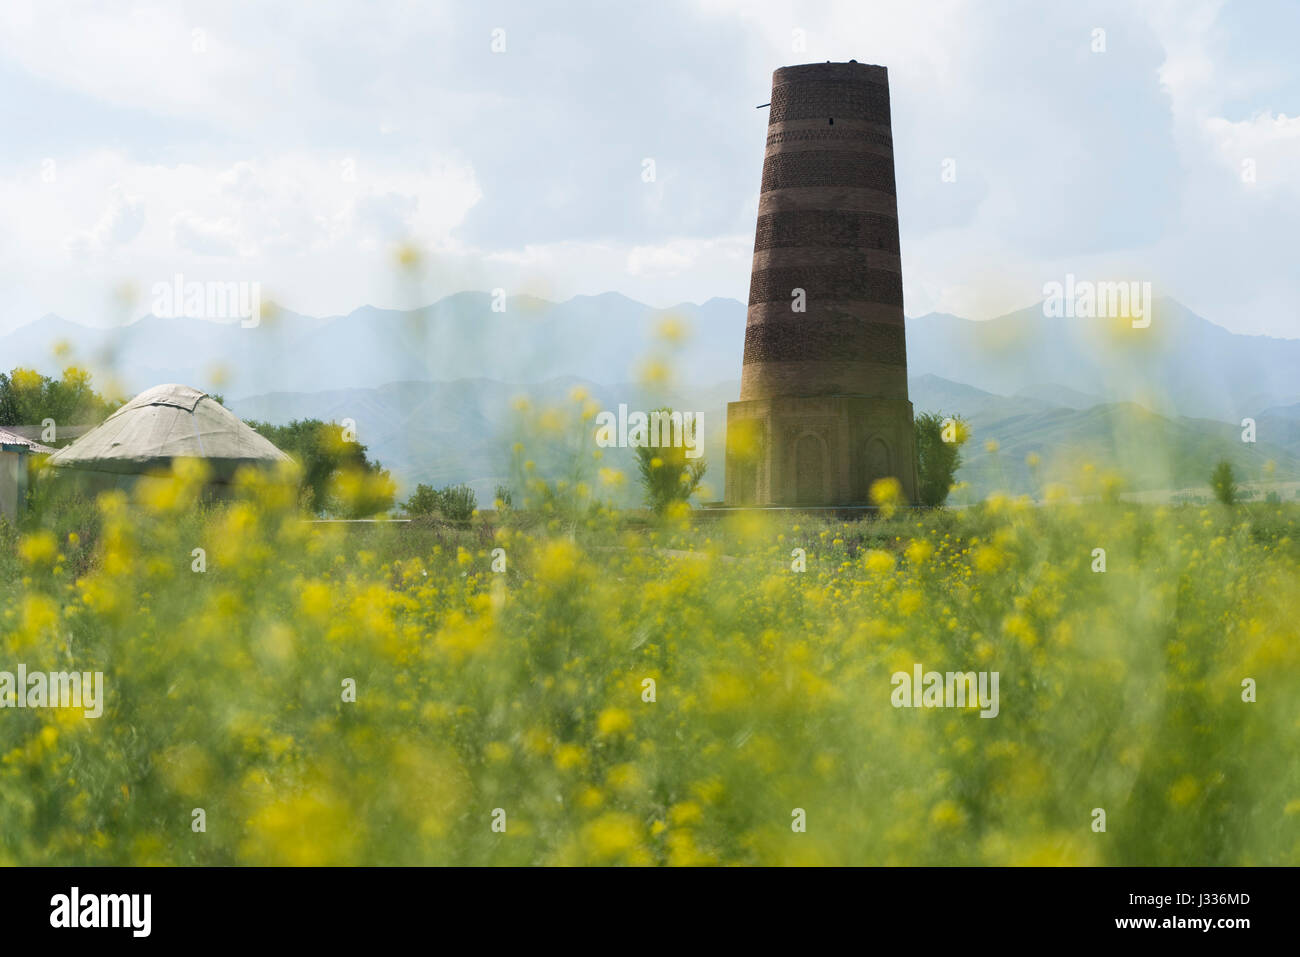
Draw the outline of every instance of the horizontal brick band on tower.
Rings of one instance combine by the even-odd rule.
[[[799,64],[778,68],[773,75],[773,85],[797,82],[805,83],[834,81],[838,82],[871,83],[888,90],[888,72],[886,67],[852,61],[848,63],[832,63],[828,61],[824,63]]]
[[[906,323],[902,311],[895,306],[851,300],[831,300],[817,304],[819,314],[853,317],[861,320],[902,326]],[[788,302],[779,301],[770,303],[762,303],[749,307],[747,326],[758,326],[773,322],[790,322],[792,318],[803,319],[803,315],[792,317]],[[870,357],[845,357],[853,361],[868,361]]]
[[[864,364],[839,361],[833,362],[822,360],[793,360],[785,362],[767,362],[746,366],[744,370],[772,397],[800,396],[799,387],[808,381],[810,373],[815,374],[827,386],[810,395],[851,395],[852,391],[847,385],[863,374]],[[907,375],[906,367],[877,363],[866,363],[865,370],[880,384],[882,392],[891,392],[905,388]]]
[[[847,355],[870,356],[877,364],[906,367],[906,343],[903,325],[861,321],[855,317],[828,317],[806,324],[794,319],[748,326],[746,330],[744,364],[771,362],[841,360]]]
[[[760,193],[758,213],[764,215],[782,212],[815,209],[834,209],[848,211],[878,213],[897,218],[897,201],[893,194],[876,190],[850,187],[824,187],[816,189],[784,189]]]
[[[842,126],[838,127],[819,127],[815,129],[792,129],[769,133],[767,139],[768,150],[777,146],[792,148],[800,146],[834,144],[838,146],[855,145],[872,146],[892,150],[892,136],[888,133]]]
[[[859,270],[874,270],[901,273],[901,258],[898,253],[886,250],[823,246],[819,247],[798,246],[794,247],[777,247],[766,250],[756,250],[751,271],[760,271],[773,268],[798,268],[832,266],[844,266]],[[819,298],[817,305],[821,304],[825,299]],[[786,301],[787,316],[790,302]]]
[[[817,321],[814,307],[818,301],[855,299],[903,308],[902,273],[868,268],[861,265],[821,265],[758,269],[752,271],[749,305],[782,300],[793,303],[793,289],[804,289],[808,313],[792,313],[795,320],[808,327],[815,326]]]
[[[897,220],[887,214],[839,210],[803,209],[764,214],[758,218],[755,251],[784,247],[881,249],[895,253],[900,252]]]
[[[773,89],[769,118],[771,124],[789,121],[819,118],[839,118],[863,121],[887,125],[891,124],[888,87],[872,83],[865,84],[853,82],[783,83],[779,80]]]
[[[792,152],[779,152],[765,159],[762,178],[761,193],[781,189],[817,187],[847,187],[872,189],[894,196],[896,192],[892,157],[861,151],[835,150],[803,150]]]

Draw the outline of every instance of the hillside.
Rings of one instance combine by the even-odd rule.
[[[909,320],[907,348],[911,374],[930,373],[1003,395],[1022,393],[1078,408],[1101,402],[1134,402],[1167,415],[1195,416],[1236,422],[1267,407],[1300,402],[1300,340],[1236,335],[1200,317],[1172,299],[1156,299],[1150,328],[1135,329],[1124,320],[1045,317],[1039,305],[980,323],[941,314]]]
[[[570,376],[598,382],[635,381],[646,358],[665,352],[655,330],[665,315],[677,317],[685,332],[669,363],[682,389],[738,379],[744,341],[745,305],[723,298],[658,310],[615,293],[576,297],[560,304],[525,295],[506,298],[504,312],[494,312],[488,293],[462,292],[409,312],[364,306],[344,315],[314,318],[268,307],[260,327],[148,316],[116,329],[91,328],[51,315],[0,337],[0,368],[28,365],[52,372],[56,342],[72,345],[71,360],[90,365],[102,382],[110,371],[129,394],[162,382],[181,382],[235,396],[378,387],[402,381],[440,382],[477,378],[535,384]],[[1151,327],[1137,330],[1114,320],[1045,318],[1039,306],[982,322],[936,313],[907,321],[908,373],[965,383],[995,395],[1030,399],[1081,410],[1103,403],[1134,402],[1169,416],[1193,416],[1235,423],[1262,410],[1300,404],[1300,340],[1235,335],[1168,299],[1157,300]]]
[[[313,393],[277,392],[227,402],[242,418],[282,423],[295,418],[354,419],[360,440],[408,489],[418,481],[438,485],[462,482],[472,485],[481,501],[489,501],[497,484],[510,482],[510,447],[517,440],[540,465],[562,470],[575,443],[559,445],[551,438],[517,433],[513,402],[523,396],[537,407],[574,408],[573,389],[582,389],[603,409],[615,410],[620,402],[642,411],[665,405],[702,414],[705,456],[710,465],[706,481],[714,498],[722,495],[725,406],[738,392],[738,382],[723,383],[706,390],[652,390],[634,385],[606,385],[572,376],[537,384],[505,383],[488,379],[465,379],[448,382],[397,382],[375,389],[347,389]],[[1255,445],[1241,443],[1239,427],[1210,420],[1163,416],[1132,403],[1111,403],[1078,410],[1023,396],[1001,396],[932,375],[909,380],[914,409],[962,415],[972,426],[973,438],[964,451],[966,463],[958,475],[976,497],[995,490],[1039,494],[1046,482],[1059,482],[1075,489],[1091,475],[1119,474],[1133,491],[1202,487],[1215,461],[1228,458],[1243,479],[1261,480],[1266,462],[1274,462],[1274,481],[1300,479],[1300,443],[1285,444],[1262,435]],[[632,452],[608,449],[600,464],[634,472]],[[1025,462],[1032,453],[1040,458],[1035,470]],[[635,501],[635,489],[624,489],[625,502]],[[990,440],[998,444],[996,453],[984,447]],[[585,466],[592,475],[597,469],[589,459]]]
[[[702,423],[702,445],[711,469],[706,480],[716,498],[722,497],[723,453],[726,404],[740,388],[736,381],[689,394],[628,384],[605,385],[571,376],[535,384],[506,383],[487,379],[463,379],[447,382],[396,382],[374,389],[346,389],[315,393],[278,392],[226,402],[241,418],[282,424],[296,418],[354,419],[359,440],[398,480],[404,493],[420,482],[437,486],[463,482],[473,487],[481,502],[490,502],[496,485],[512,482],[511,448],[517,440],[540,468],[567,473],[575,460],[569,450],[583,443],[582,468],[593,479],[599,466],[619,468],[631,477],[635,472],[634,453],[624,449],[604,449],[599,464],[590,455],[596,449],[591,438],[572,433],[567,443],[519,429],[520,418],[513,406],[523,397],[534,407],[576,411],[575,393],[587,395],[602,410],[616,411],[620,402],[643,412],[663,406],[696,412]],[[626,504],[636,503],[637,489],[626,486],[618,499]]]
[[[1005,417],[973,416],[974,439],[964,452],[965,464],[958,477],[969,484],[976,497],[995,489],[1039,495],[1045,483],[1060,483],[1071,489],[1087,487],[1113,473],[1128,491],[1143,491],[1206,487],[1213,464],[1227,458],[1241,480],[1262,481],[1268,473],[1265,468],[1271,461],[1273,481],[1300,479],[1300,450],[1261,440],[1251,445],[1241,441],[1241,428],[1209,420],[1183,417],[1167,418],[1133,403],[1112,403],[1081,410],[1057,408]],[[1036,454],[1040,464],[1032,468],[1025,461]],[[997,444],[996,451],[989,451],[984,444],[991,440]]]

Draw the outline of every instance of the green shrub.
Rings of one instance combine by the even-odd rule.
[[[1239,491],[1236,481],[1234,470],[1228,460],[1221,460],[1216,466],[1211,476],[1210,481],[1211,488],[1217,500],[1224,505],[1233,505],[1237,500]]]
[[[402,508],[411,517],[438,515],[449,521],[467,521],[471,519],[477,507],[476,496],[473,490],[464,484],[435,489],[429,485],[420,483]]]
[[[933,507],[944,504],[953,485],[955,474],[962,464],[961,447],[970,437],[970,429],[963,419],[944,415],[940,413],[921,413],[914,418],[914,433],[917,457],[919,485],[918,494],[919,504]]]

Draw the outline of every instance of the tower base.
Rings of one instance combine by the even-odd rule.
[[[725,501],[727,506],[847,506],[868,504],[872,482],[892,475],[900,481],[905,502],[916,503],[918,484],[911,403],[907,400],[847,395],[780,397],[728,403],[725,478]]]

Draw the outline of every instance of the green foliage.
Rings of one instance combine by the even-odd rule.
[[[1294,718],[1300,675],[1293,621],[1300,590],[1300,505],[1220,509],[1071,505],[1037,508],[1015,500],[852,523],[752,511],[705,524],[658,522],[640,532],[589,526],[471,529],[433,525],[310,526],[268,485],[248,499],[196,510],[188,499],[103,497],[89,567],[76,567],[64,532],[0,530],[0,633],[12,661],[105,674],[103,716],[36,708],[4,710],[0,735],[0,860],[17,865],[914,865],[1271,866],[1300,864],[1300,728]],[[894,674],[924,670],[999,672],[1000,711],[893,707]],[[1092,573],[1085,548],[1105,542],[1112,572]],[[493,807],[508,809],[508,840],[488,827]],[[808,810],[809,833],[791,835],[791,808]],[[190,833],[188,809],[206,808],[208,832]],[[1092,807],[1107,809],[1107,834],[1090,830]],[[808,550],[806,572],[791,571],[793,547]],[[196,542],[207,549],[205,573],[191,570]],[[1258,700],[1243,699],[1246,676],[1260,681]],[[507,549],[508,567],[494,570],[492,548]],[[341,695],[355,676],[358,700]]]
[[[473,490],[465,485],[447,486],[439,491],[441,510],[443,517],[451,521],[470,521],[477,507],[476,496]]]
[[[92,559],[91,548],[98,538],[101,525],[100,514],[94,498],[81,490],[77,485],[63,482],[48,469],[40,469],[35,472],[29,492],[26,509],[20,517],[20,529],[29,534],[41,531],[51,532],[61,544],[65,560],[73,574],[85,573]]]
[[[302,419],[280,426],[250,420],[247,424],[283,451],[295,458],[302,467],[301,492],[303,506],[314,514],[345,518],[363,517],[386,511],[392,507],[394,498],[391,478],[378,462],[368,460],[366,446],[354,440],[345,440],[341,425],[314,419]]]
[[[119,401],[108,400],[93,389],[89,372],[72,366],[63,370],[61,378],[55,379],[29,369],[15,368],[8,374],[0,373],[0,426],[37,425],[47,419],[53,419],[57,426],[98,424],[123,403]]]
[[[1123,493],[1126,489],[1124,477],[1116,473],[1108,473],[1100,478],[1100,500],[1107,505],[1116,505],[1121,502]]]
[[[508,510],[513,506],[512,496],[512,492],[509,486],[503,485],[498,485],[495,490],[494,497],[494,507],[499,511],[503,512]]]
[[[979,439],[962,447],[962,462],[957,479],[966,486],[961,499],[974,502],[994,492],[1042,497],[1048,485],[1076,486],[1088,465],[1098,478],[1109,473],[1123,476],[1125,493],[1169,492],[1199,486],[1208,500],[1212,500],[1206,479],[1212,466],[1223,458],[1231,463],[1237,480],[1275,484],[1300,480],[1300,447],[1278,430],[1265,430],[1258,444],[1242,443],[1239,426],[1202,419],[1166,418],[1133,403],[1111,403],[1080,410],[1058,409],[1048,414],[1037,414],[1028,399],[1024,405],[1009,406],[994,414],[982,409]],[[998,443],[998,451],[987,450],[985,439]],[[1027,459],[1037,452],[1039,463],[1032,466]],[[1091,497],[1101,489],[1078,491]]]
[[[954,482],[954,477],[962,462],[961,447],[969,439],[970,429],[964,420],[939,413],[922,413],[914,417],[914,433],[918,464],[920,504],[934,507],[944,503]]]
[[[684,445],[680,446],[665,445],[656,447],[639,447],[635,449],[640,477],[646,504],[655,514],[662,515],[673,505],[679,503],[686,504],[698,488],[707,469],[707,464],[703,457],[688,459]],[[671,415],[671,409],[663,408],[656,411],[665,415]]]
[[[431,485],[420,483],[402,507],[406,514],[413,517],[437,514],[440,510],[440,495]]]
[[[472,518],[477,506],[476,495],[472,489],[464,485],[447,486],[436,490],[430,485],[418,484],[415,491],[403,506],[404,511],[412,517],[436,514],[449,521],[467,522]]]
[[[1210,479],[1210,485],[1216,499],[1224,505],[1233,505],[1237,500],[1239,491],[1236,482],[1235,474],[1231,463],[1226,460],[1220,460],[1215,467]]]

